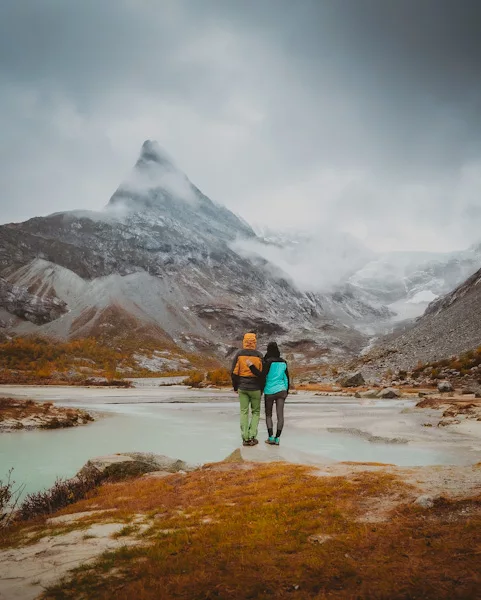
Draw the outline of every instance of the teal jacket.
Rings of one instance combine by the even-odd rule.
[[[289,391],[290,383],[288,368],[286,361],[281,358],[269,358],[264,361],[262,372],[258,370],[255,366],[250,366],[250,370],[261,380],[261,384],[265,395],[270,395],[278,393],[282,391]]]

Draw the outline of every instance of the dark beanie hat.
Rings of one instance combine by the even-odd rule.
[[[267,351],[265,356],[266,360],[268,358],[280,358],[280,351],[276,342],[269,342],[267,346]]]

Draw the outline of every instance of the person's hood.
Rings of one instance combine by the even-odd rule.
[[[257,342],[256,335],[255,333],[248,333],[244,335],[243,342],[243,347],[244,349],[248,349],[255,350]]]

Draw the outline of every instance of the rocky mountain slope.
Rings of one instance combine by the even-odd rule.
[[[411,369],[419,362],[425,363],[450,357],[481,346],[481,268],[452,292],[431,303],[423,316],[419,318],[412,328],[400,336],[386,339],[373,349],[365,358],[366,365],[379,371],[389,368],[394,370],[401,369]]]
[[[49,297],[43,297],[30,293],[24,288],[13,285],[0,276],[0,304],[6,312],[31,322],[38,325],[50,322],[58,318],[67,312],[67,307],[65,303],[55,298]]]
[[[340,320],[370,335],[388,333],[406,322],[421,316],[431,301],[451,291],[479,268],[481,264],[481,244],[475,245],[465,250],[445,253],[405,251],[376,253],[348,233],[323,226],[310,233],[294,231],[275,231],[257,227],[258,237],[238,241],[235,248],[246,256],[257,253],[286,272],[300,289],[322,295],[325,302],[332,303],[332,309]]]
[[[364,294],[367,302],[383,304],[390,310],[393,322],[416,318],[422,315],[431,301],[450,292],[475,272],[481,265],[481,245],[477,244],[463,251],[446,253],[410,252],[392,252],[374,257],[349,277],[347,282],[359,293]]]
[[[197,189],[155,142],[148,141],[143,144],[139,159],[127,180],[117,189],[103,212],[78,211],[61,213],[0,227],[0,277],[16,297],[15,302],[5,300],[5,292],[0,297],[0,317],[13,334],[37,333],[62,339],[94,336],[109,342],[140,344],[146,341],[185,352],[204,352],[224,357],[247,329],[255,328],[262,337],[274,336],[289,344],[293,352],[309,347],[309,356],[339,356],[358,351],[366,341],[364,336],[339,320],[334,309],[337,301],[300,291],[281,270],[259,256],[244,257],[234,249],[236,240],[256,239],[255,233],[246,223],[224,207],[213,202]],[[26,308],[37,305],[37,313]]]

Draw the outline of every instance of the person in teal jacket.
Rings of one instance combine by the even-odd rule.
[[[250,370],[259,378],[264,393],[265,403],[266,424],[268,431],[268,438],[265,442],[272,445],[279,445],[280,439],[284,424],[284,405],[289,392],[290,382],[287,362],[280,355],[280,351],[276,342],[269,342],[266,353],[264,357],[262,371],[256,368],[253,364],[249,365]],[[277,422],[276,435],[274,436],[272,413],[274,403],[276,406]]]

